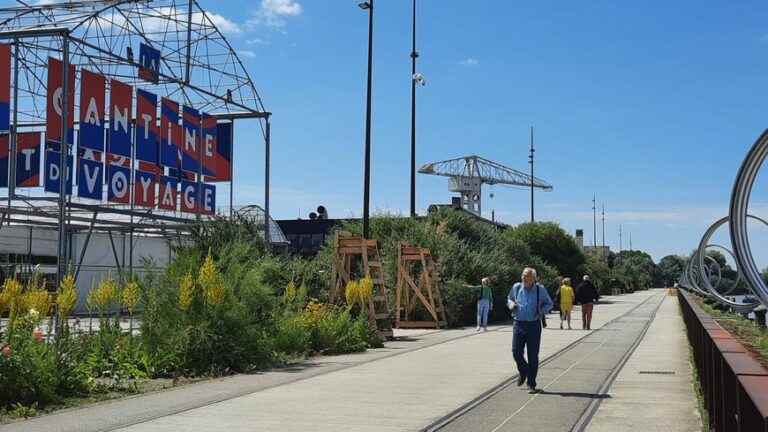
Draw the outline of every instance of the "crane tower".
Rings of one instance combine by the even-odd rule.
[[[472,155],[453,159],[425,164],[419,169],[419,173],[424,174],[443,176],[449,178],[449,190],[460,195],[462,208],[481,217],[482,184],[502,184],[517,187],[531,187],[547,191],[552,191],[552,185],[540,179],[500,164],[475,155]]]

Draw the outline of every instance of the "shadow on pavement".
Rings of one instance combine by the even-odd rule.
[[[594,399],[608,399],[612,397],[607,394],[584,393],[582,392],[557,392],[553,391],[541,390],[538,394],[545,395],[551,395],[565,397],[574,397]]]

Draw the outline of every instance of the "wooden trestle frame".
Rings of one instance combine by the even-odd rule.
[[[333,304],[344,298],[346,286],[355,277],[355,271],[358,267],[361,277],[370,277],[373,282],[373,293],[368,303],[368,313],[371,324],[376,326],[382,338],[392,338],[393,334],[381,258],[378,249],[378,241],[366,239],[343,232],[337,232],[334,238],[333,272],[332,277],[333,284],[330,294],[330,300]]]
[[[440,276],[436,263],[428,249],[401,244],[398,250],[398,276],[395,301],[395,328],[439,328],[447,325],[445,310],[440,291]],[[432,320],[413,320],[416,306],[419,302]],[[414,279],[418,273],[418,284]]]

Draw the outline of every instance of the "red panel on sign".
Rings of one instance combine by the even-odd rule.
[[[10,45],[4,44],[0,44],[0,131],[6,131],[10,130],[10,89],[11,67],[11,52]]]
[[[132,157],[132,136],[131,132],[132,128],[131,120],[132,110],[132,87],[117,80],[111,80],[110,101],[110,114],[109,153],[115,154],[128,157]]]
[[[61,143],[63,97],[62,84],[63,62],[54,58],[48,58],[48,72],[46,134],[46,141]],[[69,132],[68,136],[70,145],[72,143],[74,119],[74,109],[75,67],[70,63],[68,70],[68,110],[67,123]]]
[[[151,208],[155,206],[156,194],[156,175],[152,173],[147,173],[139,171],[135,171],[135,182],[134,189],[135,205],[145,207]]]
[[[177,188],[178,182],[173,178],[162,176],[160,183],[158,201],[158,207],[167,210],[176,211],[177,205]]]

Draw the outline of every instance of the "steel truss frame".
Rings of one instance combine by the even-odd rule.
[[[62,174],[58,197],[25,192],[15,186],[17,134],[26,131],[42,131],[46,121],[47,57],[54,57],[63,60],[63,94],[68,98],[68,64],[76,66],[76,75],[85,68],[133,86],[143,88],[210,114],[222,121],[233,122],[244,119],[257,119],[261,128],[266,148],[265,167],[265,220],[269,220],[270,113],[266,110],[253,82],[236,53],[215,23],[216,15],[204,11],[195,0],[92,0],[33,5],[21,0],[18,7],[0,8],[0,40],[12,44],[12,127],[10,132],[9,187],[5,208],[0,209],[0,223],[57,227],[59,231],[58,251],[58,280],[62,277],[71,258],[68,254],[68,235],[73,232],[88,230],[88,239],[93,231],[129,232],[132,267],[133,234],[177,236],[187,231],[192,223],[201,217],[155,209],[137,209],[133,205],[89,204],[64,194],[64,178]],[[161,50],[161,64],[157,84],[141,81],[137,76],[138,60],[132,52],[141,42]],[[77,97],[64,105],[73,108],[78,119],[79,101]],[[74,152],[70,143],[64,143],[64,153],[72,156]],[[233,211],[233,182],[230,182],[230,216]],[[265,222],[265,238],[270,239],[270,224]],[[80,78],[75,77],[75,95],[79,94]],[[63,122],[62,137],[67,137],[67,122]],[[62,157],[62,172],[66,172],[67,157]],[[133,179],[129,189],[133,194]],[[82,265],[83,251],[78,268]]]

